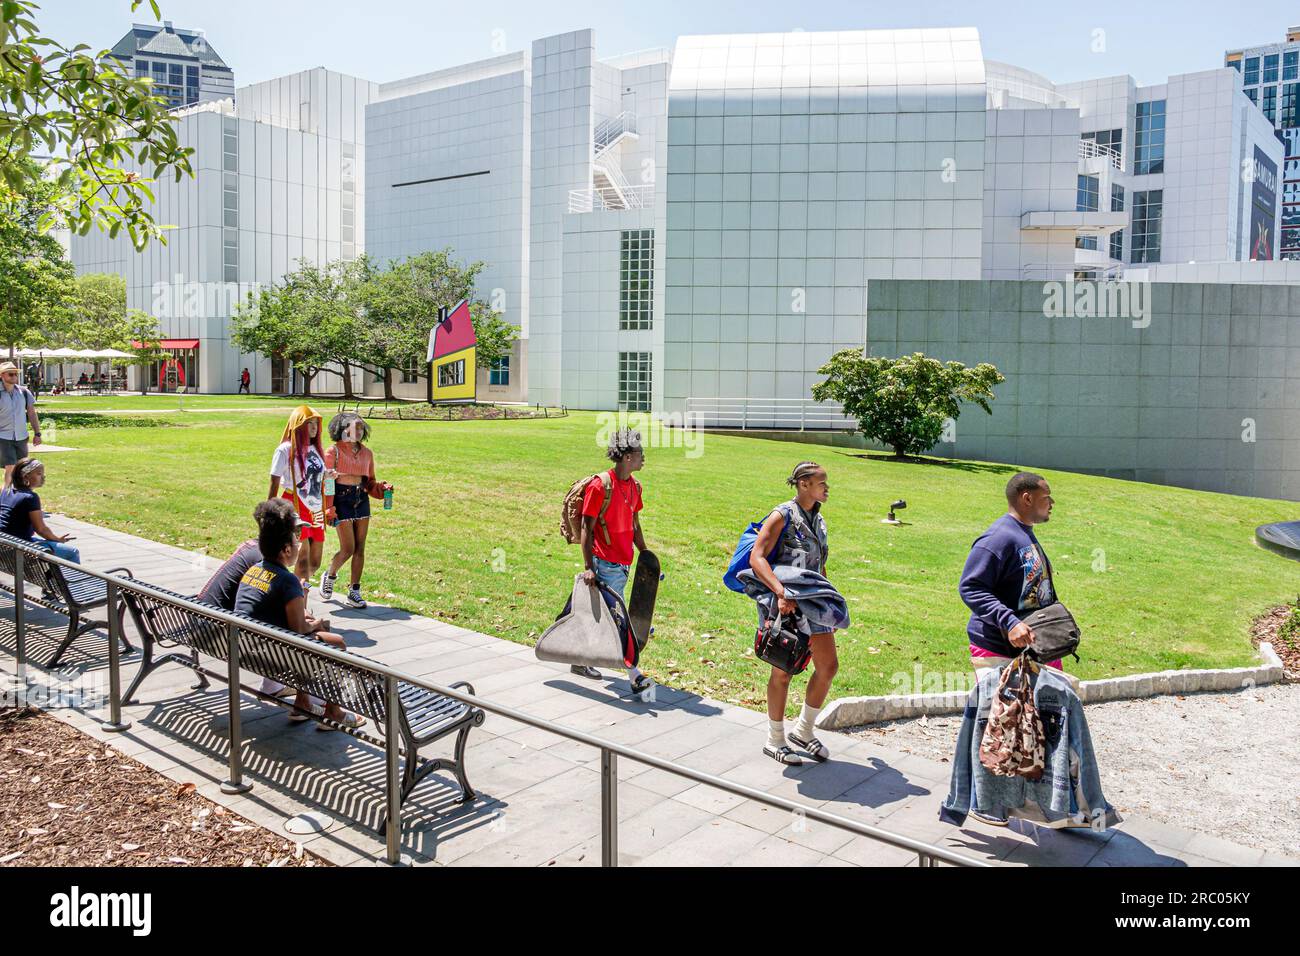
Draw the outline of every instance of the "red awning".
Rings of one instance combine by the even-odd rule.
[[[163,349],[197,349],[199,346],[199,340],[195,339],[164,339],[159,341],[159,347]],[[141,341],[133,341],[131,344],[133,348],[138,349],[143,347]]]

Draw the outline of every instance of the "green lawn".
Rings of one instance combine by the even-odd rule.
[[[660,592],[656,634],[643,659],[647,671],[666,683],[755,707],[762,705],[767,673],[745,650],[753,642],[753,602],[721,588],[720,576],[742,527],[788,496],[784,478],[801,458],[819,460],[829,471],[830,576],[849,600],[855,623],[841,635],[836,696],[898,691],[897,675],[967,673],[966,613],[955,587],[970,543],[1003,510],[1002,489],[1014,466],[967,462],[902,463],[848,449],[708,435],[698,458],[679,448],[652,447],[643,473],[646,537],[669,575]],[[560,420],[430,423],[378,422],[372,440],[380,476],[397,484],[396,508],[373,519],[365,589],[378,600],[528,644],[559,611],[581,557],[558,533],[559,503],[573,478],[603,467],[596,414],[577,413]],[[1083,662],[1070,668],[1086,678],[1181,667],[1241,666],[1253,662],[1247,627],[1253,615],[1295,596],[1294,567],[1253,544],[1253,528],[1259,523],[1296,517],[1294,505],[1048,471],[1058,506],[1039,536],[1053,559],[1059,591],[1084,627]],[[215,413],[159,416],[174,427],[63,428],[58,440],[81,451],[48,455],[47,507],[99,524],[223,557],[252,532],[251,508],[267,489],[267,468],[282,428],[280,416]],[[879,523],[892,499],[907,499],[902,528]],[[121,407],[117,398],[95,400],[105,407]]]

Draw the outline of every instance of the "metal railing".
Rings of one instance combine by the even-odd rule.
[[[652,183],[646,185],[626,186],[622,192],[610,186],[594,186],[590,188],[569,190],[568,213],[588,213],[598,210],[621,210],[629,208],[641,208],[653,205],[654,187]]]
[[[387,828],[385,853],[390,864],[400,863],[400,800],[399,683],[410,685],[597,749],[600,753],[602,866],[618,866],[618,757],[622,757],[745,798],[917,854],[919,867],[934,867],[938,861],[964,867],[989,867],[988,863],[928,843],[834,814],[813,806],[774,795],[489,701],[304,638],[289,636],[251,620],[189,599],[173,597],[141,580],[121,578],[63,560],[33,546],[0,542],[15,551],[16,656],[18,680],[26,686],[26,632],[23,561],[26,555],[102,580],[107,584],[109,645],[109,722],[102,729],[113,732],[126,731],[131,723],[122,719],[119,605],[122,591],[133,591],[226,624],[230,650],[227,665],[229,721],[229,780],[222,785],[227,792],[246,792],[252,785],[242,780],[239,632],[258,634],[384,678],[386,713],[385,743]]]
[[[819,403],[812,399],[740,398],[687,397],[686,401],[688,419],[703,427],[734,428],[744,429],[855,430],[859,424],[844,414],[842,406],[833,402]]]
[[[606,151],[623,134],[637,134],[637,119],[636,114],[630,111],[624,111],[615,116],[600,122],[593,128],[593,156],[598,157]]]
[[[1119,151],[1110,146],[1098,143],[1094,140],[1082,138],[1079,141],[1078,154],[1081,159],[1103,158],[1108,160],[1115,170],[1123,171],[1123,157]]]

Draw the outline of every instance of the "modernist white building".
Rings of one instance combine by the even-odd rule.
[[[364,247],[364,107],[376,93],[372,83],[322,69],[315,69],[239,89],[235,101],[227,99],[181,111],[178,126],[179,142],[194,149],[194,176],[177,182],[166,177],[155,184],[156,200],[151,211],[158,223],[171,225],[165,243],[154,242],[138,254],[124,236],[113,240],[103,231],[72,237],[72,259],[79,272],[116,272],[126,277],[128,305],[158,317],[164,346],[182,366],[185,387],[203,392],[234,392],[243,366],[251,370],[254,392],[292,389],[291,371],[283,361],[237,353],[228,340],[232,310],[250,290],[279,281],[302,258],[318,262],[355,257]]]
[[[1230,68],[1176,76],[1160,86],[1138,87],[1130,76],[1059,85],[1019,67],[984,61],[977,31],[963,28],[680,37],[674,50],[600,58],[590,29],[539,39],[527,50],[382,85],[318,70],[239,90],[233,106],[207,107],[183,117],[183,135],[198,148],[198,180],[164,188],[157,214],[179,226],[170,245],[136,256],[125,243],[94,237],[73,241],[79,270],[126,272],[133,306],[149,308],[153,284],[179,274],[202,281],[272,282],[300,256],[319,260],[367,252],[381,262],[448,246],[460,260],[485,262],[477,292],[520,330],[510,358],[480,376],[480,397],[605,409],[685,411],[689,399],[801,400],[834,350],[864,344],[868,285],[876,279],[1013,280],[1149,275],[1152,269],[1241,263],[1277,239],[1277,202],[1263,188],[1282,163],[1282,147]],[[163,320],[167,335],[191,351],[201,391],[232,391],[240,366],[254,368],[256,391],[291,387],[287,368],[230,352],[227,314]],[[425,388],[408,372],[397,393],[422,398]]]

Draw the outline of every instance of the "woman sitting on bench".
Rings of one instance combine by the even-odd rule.
[[[46,524],[41,501],[35,490],[45,484],[45,467],[39,459],[22,458],[14,465],[11,486],[0,493],[0,532],[28,541],[57,557],[80,564],[79,549],[66,543],[70,539],[69,535],[56,535]]]
[[[306,602],[301,582],[288,567],[297,554],[299,528],[303,523],[287,499],[272,499],[262,503],[255,512],[259,527],[258,546],[263,558],[244,573],[237,588],[234,611],[261,623],[290,630],[305,636],[313,636],[339,649],[345,649],[343,638],[327,631],[317,630],[313,635],[305,614]],[[356,728],[365,723],[365,718],[344,710],[335,703],[320,703],[299,689],[289,719],[294,722],[323,717],[349,728]],[[318,722],[317,729],[324,731],[336,729]]]

